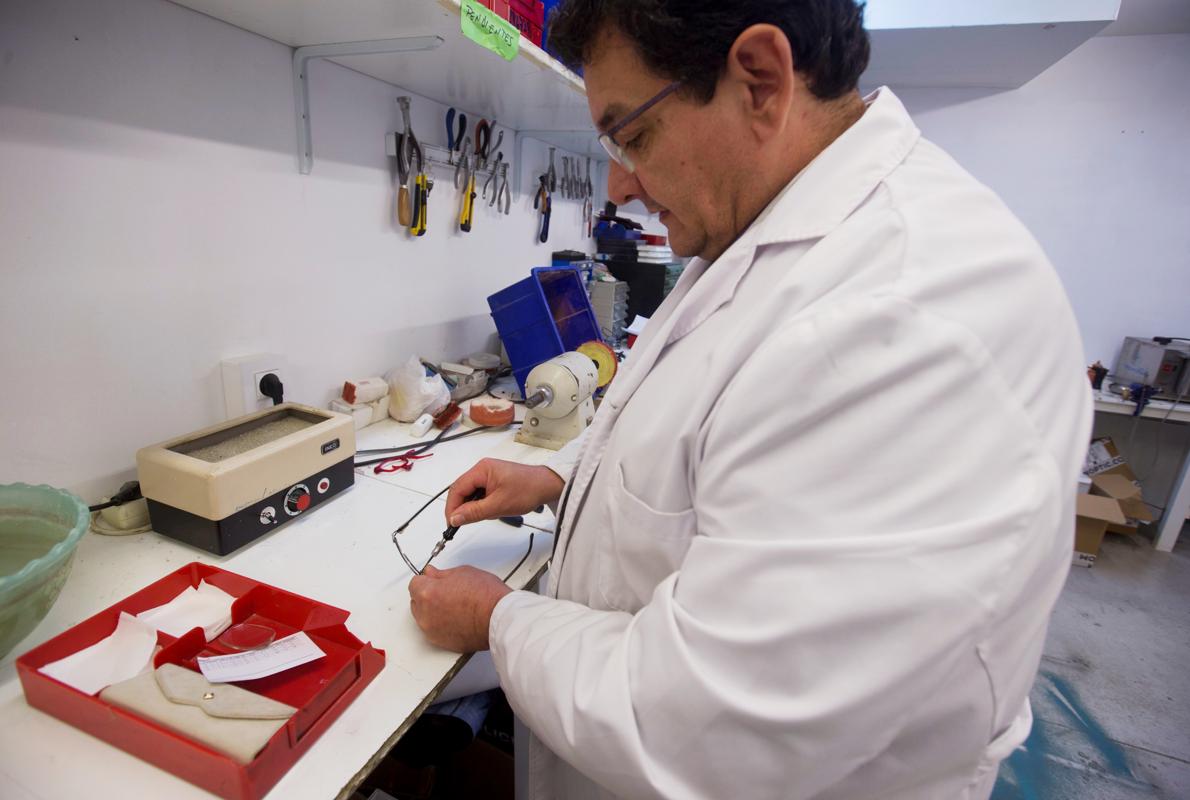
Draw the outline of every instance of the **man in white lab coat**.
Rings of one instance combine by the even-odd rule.
[[[1031,720],[1027,698],[1040,658],[1047,621],[1070,564],[1076,481],[1089,435],[1091,406],[1076,326],[1059,282],[1038,245],[998,199],[922,136],[887,88],[862,99],[854,87],[869,53],[859,10],[851,1],[569,0],[551,23],[562,58],[584,65],[591,113],[613,157],[608,191],[618,204],[638,199],[659,215],[678,254],[697,255],[637,343],[586,434],[546,468],[483,461],[456,481],[446,508],[452,524],[524,511],[542,501],[560,501],[557,544],[544,594],[511,591],[494,576],[471,568],[429,570],[410,584],[413,614],[431,642],[462,652],[490,648],[510,705],[533,732],[529,793],[536,798],[987,798],[999,763],[1027,734]],[[480,486],[488,492],[481,502],[462,499]]]

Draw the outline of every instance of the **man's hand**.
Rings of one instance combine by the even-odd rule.
[[[525,514],[541,505],[555,501],[560,497],[564,484],[562,478],[545,466],[531,466],[495,459],[483,459],[453,482],[446,501],[446,518],[449,525],[457,526],[500,517]],[[478,489],[482,489],[486,492],[483,499],[465,503],[466,498]]]
[[[498,601],[512,590],[495,575],[470,566],[464,566],[443,570],[427,565],[422,575],[413,577],[409,585],[413,617],[429,642],[439,647],[459,653],[470,653],[489,649],[489,625],[492,612]]]

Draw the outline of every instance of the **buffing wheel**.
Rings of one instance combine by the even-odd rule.
[[[513,422],[515,415],[514,404],[507,400],[494,398],[477,398],[471,402],[468,413],[472,421],[479,425],[496,427],[508,425]]]
[[[615,376],[618,366],[618,362],[614,351],[604,343],[597,341],[589,341],[576,348],[578,352],[588,357],[595,363],[598,373],[597,385],[601,388],[606,387]]]

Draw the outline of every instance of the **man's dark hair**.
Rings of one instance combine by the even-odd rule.
[[[863,26],[863,4],[849,0],[565,0],[549,17],[549,44],[554,53],[573,69],[589,61],[597,38],[606,25],[618,30],[635,46],[647,66],[661,77],[682,81],[687,94],[704,102],[709,102],[724,71],[728,53],[738,35],[753,24],[770,23],[782,29],[791,45],[795,70],[803,76],[814,95],[823,100],[835,99],[854,89],[869,60],[869,38]]]

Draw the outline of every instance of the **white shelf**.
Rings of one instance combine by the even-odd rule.
[[[459,0],[220,0],[172,0],[178,4],[294,48],[432,36],[440,37],[444,42],[436,49],[417,52],[327,56],[331,61],[436,101],[454,106],[473,118],[485,117],[515,131],[533,131],[532,136],[567,150],[607,160],[597,143],[586,102],[585,86],[580,78],[522,36],[519,57],[510,63],[464,37],[460,31]]]
[[[981,87],[1006,89],[1023,86],[1110,24],[1112,19],[1025,24],[877,30],[870,31],[872,51],[870,64],[860,83],[866,90],[881,85],[897,87],[961,88]]]
[[[582,79],[522,37],[518,59],[509,62],[466,38],[460,30],[460,0],[172,0],[178,4],[294,48],[299,159],[303,173],[310,170],[309,140],[304,131],[312,111],[305,106],[303,56],[327,59],[419,95],[455,107],[473,119],[486,118],[518,132],[518,146],[525,136],[605,163],[607,159],[594,134]],[[957,7],[946,3],[947,15],[906,19],[904,25],[872,28],[872,63],[860,82],[865,86],[1020,87],[1114,20],[1116,0],[1098,0],[1071,13],[1069,0],[1024,3],[1013,0],[973,18],[947,16]],[[415,52],[390,52],[393,39],[420,46]],[[427,42],[440,43],[432,49],[419,49]]]
[[[893,87],[967,87],[1012,88],[1021,87],[1117,19],[1120,0],[986,0],[976,3],[958,3],[941,0],[885,0],[870,4],[865,14],[872,42],[871,63],[861,82],[867,89],[884,83]]]
[[[1151,418],[1184,423],[1190,423],[1190,403],[1185,402],[1176,404],[1168,401],[1160,400],[1150,400],[1139,416],[1146,418]],[[1101,412],[1132,416],[1135,408],[1135,402],[1123,400],[1120,396],[1106,390],[1094,391],[1095,411]]]

